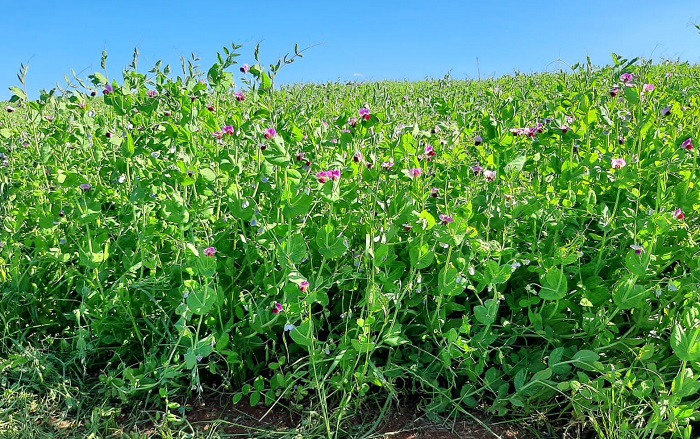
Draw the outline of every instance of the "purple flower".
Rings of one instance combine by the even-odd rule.
[[[369,121],[371,117],[371,114],[369,109],[362,107],[359,111],[359,116],[365,120],[365,121]]]
[[[275,129],[274,128],[270,128],[266,130],[265,135],[266,139],[268,139],[268,140],[273,138],[276,137],[277,133]]]
[[[611,97],[615,97],[619,94],[620,90],[620,88],[616,86],[610,89],[609,93]]]
[[[158,91],[154,90],[150,90],[147,92],[147,96],[149,97],[154,98],[157,96],[158,96]]]
[[[307,280],[303,281],[299,284],[299,288],[301,292],[305,293],[307,292],[309,287],[310,287],[310,284]]]
[[[241,91],[234,93],[234,97],[235,96],[237,101],[244,101],[246,98],[243,92]]]
[[[484,176],[488,182],[492,182],[494,181],[496,176],[496,172],[494,171],[488,170],[484,170],[483,173]]]
[[[634,85],[633,83],[634,79],[635,79],[633,74],[629,73],[625,73],[620,76],[620,80],[624,82],[626,86],[630,87]]]
[[[104,95],[108,95],[114,92],[113,86],[108,83],[107,83],[104,88],[103,93]]]
[[[612,159],[611,161],[611,165],[613,169],[617,169],[618,170],[626,166],[627,163],[626,162],[623,158],[618,158],[616,159]]]
[[[663,108],[661,113],[662,113],[663,116],[669,116],[671,113],[671,107],[669,106],[667,106]]]
[[[362,152],[356,152],[353,157],[353,161],[356,163],[359,163],[363,161],[363,157],[361,153]]]
[[[682,210],[683,209],[677,208],[679,209],[676,209],[673,216],[674,216],[674,219],[679,220],[684,220],[685,218],[685,216]]]
[[[422,170],[418,168],[413,168],[408,171],[409,178],[416,178],[421,176],[422,174]]]
[[[570,129],[570,127],[566,125],[565,125],[561,126],[561,128],[562,134],[566,134]]]
[[[356,127],[358,120],[355,118],[351,118],[349,119],[348,120],[348,124],[353,127]]]
[[[284,311],[284,309],[283,305],[277,302],[275,302],[273,310],[272,309],[273,314],[279,314],[279,313]]]
[[[214,257],[217,252],[216,248],[212,246],[213,247],[208,247],[204,249],[203,254],[208,257]]]
[[[382,168],[383,168],[388,171],[396,164],[392,161],[388,161],[390,162],[384,162],[381,164]]]
[[[645,92],[652,92],[655,90],[655,86],[652,84],[644,84],[643,87],[642,91]]]
[[[241,72],[245,74],[247,74],[249,72],[250,68],[248,64],[244,64],[240,69]]]
[[[424,148],[424,153],[427,157],[431,157],[431,158],[436,156],[436,152],[434,151],[434,147],[430,145],[429,145]]]
[[[432,188],[431,195],[433,198],[437,198],[439,195],[439,189],[437,188]]]
[[[225,126],[222,130],[224,134],[232,135],[234,134],[234,130],[233,126],[229,125]]]
[[[484,168],[479,165],[476,165],[472,167],[472,171],[473,171],[475,176],[477,176],[481,174],[483,172]]]
[[[482,137],[477,135],[474,139],[474,144],[477,146],[481,145],[483,143],[483,139]]]
[[[341,176],[341,172],[338,170],[330,170],[332,171],[327,171],[329,172],[329,176],[332,181],[337,181],[339,180]]]
[[[80,185],[80,189],[84,192],[88,192],[91,191],[92,187],[91,184],[85,183],[84,183]]]
[[[213,112],[215,112],[215,107],[212,105],[208,105],[207,107],[208,111]]]
[[[439,218],[440,220],[442,225],[447,225],[453,223],[454,221],[453,217],[447,215],[441,214],[440,213]]]
[[[215,131],[217,132],[212,133],[212,136],[218,139],[221,139],[223,137],[223,133],[219,131]]]
[[[642,246],[636,245],[630,245],[630,248],[634,250],[637,255],[641,255],[644,251],[644,249]]]
[[[690,151],[694,148],[694,145],[692,143],[692,138],[688,138],[688,139],[684,141],[681,145],[682,148],[687,150]]]
[[[329,172],[327,171],[317,172],[316,176],[319,182],[323,184],[327,182],[330,177]]]

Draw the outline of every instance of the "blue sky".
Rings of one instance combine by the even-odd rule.
[[[38,90],[66,84],[63,78],[74,70],[83,78],[100,69],[101,52],[107,49],[110,79],[119,79],[122,69],[130,63],[135,46],[140,52],[139,70],[148,71],[160,58],[178,73],[181,55],[198,54],[203,68],[209,67],[222,47],[233,43],[245,45],[238,61],[251,63],[253,47],[260,42],[263,62],[269,65],[299,44],[301,48],[312,46],[301,59],[279,73],[279,83],[440,78],[448,73],[454,78],[472,78],[512,73],[516,70],[525,73],[551,70],[586,59],[589,54],[596,65],[610,64],[612,51],[630,58],[678,59],[700,64],[700,35],[692,23],[700,23],[700,5],[697,0],[616,2],[600,0],[582,1],[412,1],[249,1],[120,1],[110,2],[22,0],[3,7],[2,42],[0,49],[0,101],[10,97],[9,86],[18,85],[16,75],[21,63],[29,65],[28,90],[32,98],[38,97]]]

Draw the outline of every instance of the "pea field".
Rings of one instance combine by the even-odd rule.
[[[693,438],[700,434],[700,209],[697,140],[700,136],[700,68],[682,62],[653,62],[614,55],[609,66],[581,63],[562,71],[476,80],[439,79],[420,82],[362,82],[277,86],[287,64],[302,62],[299,50],[268,67],[256,56],[244,61],[234,45],[223,50],[212,67],[184,58],[180,71],[160,63],[150,70],[138,70],[137,59],[116,76],[103,53],[102,70],[30,101],[21,75],[0,115],[0,429],[7,437],[32,437],[26,425],[35,404],[52,404],[93,437],[146,437],[113,428],[121,415],[157,408],[161,414],[153,419],[161,437],[200,437],[178,428],[188,419],[182,400],[216,394],[237,406],[287,410],[302,419],[291,437],[362,437],[373,423],[358,427],[352,420],[371,407],[382,417],[403,401],[414,400],[428,417],[447,419],[478,413],[499,419],[544,419],[562,437],[643,438]]]

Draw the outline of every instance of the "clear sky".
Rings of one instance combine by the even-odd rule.
[[[130,63],[134,47],[140,50],[139,70],[148,71],[160,58],[176,72],[180,71],[180,55],[197,54],[205,71],[212,63],[218,50],[233,43],[244,45],[239,62],[251,63],[253,46],[260,42],[263,62],[269,65],[299,44],[300,48],[311,46],[304,58],[280,71],[278,83],[440,78],[449,73],[454,78],[473,78],[521,72],[526,73],[551,70],[586,59],[589,54],[596,65],[610,64],[612,51],[629,58],[676,59],[700,64],[700,35],[693,25],[700,22],[699,0],[578,1],[474,0],[334,1],[236,1],[230,0],[112,1],[0,0],[2,15],[0,54],[0,101],[11,97],[7,87],[19,84],[16,75],[21,63],[29,65],[28,90],[32,99],[38,97],[38,91],[65,84],[64,77],[74,70],[83,78],[100,69],[101,52],[107,49],[110,78],[119,80],[122,69]]]

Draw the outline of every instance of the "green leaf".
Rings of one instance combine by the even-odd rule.
[[[504,170],[506,174],[515,173],[520,173],[525,165],[527,159],[527,155],[519,155],[505,166]]]
[[[599,360],[599,356],[596,352],[589,350],[580,350],[574,355],[572,359],[572,363],[578,367],[587,366],[591,367]]]
[[[9,89],[13,94],[15,96],[20,100],[24,100],[25,101],[27,100],[27,96],[21,88],[14,86],[10,87],[9,88]]]
[[[198,315],[204,315],[208,313],[216,302],[217,298],[216,292],[208,286],[201,286],[197,284],[189,293],[186,299],[186,303],[190,311]]]
[[[327,224],[318,230],[316,237],[316,242],[322,255],[328,259],[336,259],[342,256],[346,252],[347,248],[345,244],[345,240],[342,236],[336,236],[334,227],[330,224]]]
[[[672,332],[670,343],[675,355],[680,359],[686,361],[696,361],[700,360],[700,328],[690,328],[686,331],[680,324],[676,324]]]
[[[204,180],[212,182],[216,180],[216,172],[209,168],[203,168],[198,171]]]
[[[545,300],[559,300],[565,297],[568,291],[568,283],[565,275],[561,269],[557,268],[549,268],[541,277],[541,289],[538,296]]]
[[[636,284],[636,277],[627,277],[616,284],[612,293],[613,302],[621,309],[626,310],[640,307],[645,301],[646,296],[647,296],[645,288]]]
[[[309,320],[306,320],[297,326],[289,332],[292,339],[295,343],[305,347],[310,347],[313,342],[313,328]]]
[[[495,322],[499,305],[499,300],[489,299],[484,302],[484,305],[479,305],[474,308],[474,315],[476,320],[480,323],[484,325],[489,325]]]
[[[412,267],[417,269],[421,269],[429,267],[433,263],[434,259],[434,253],[427,244],[421,244],[416,240],[409,250],[409,254],[411,262]]]

